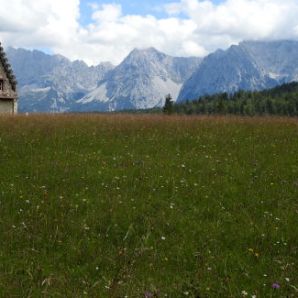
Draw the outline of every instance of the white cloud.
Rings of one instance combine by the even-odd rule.
[[[228,0],[216,5],[207,0],[203,1],[193,0],[181,0],[180,2],[172,3],[165,6],[168,13],[176,16],[182,14],[193,20],[197,26],[195,33],[196,37],[195,41],[200,44],[204,45],[207,50],[214,50],[214,47],[225,47],[232,43],[236,43],[245,39],[271,39],[298,38],[295,28],[298,24],[298,0]],[[225,36],[225,41],[221,38]]]
[[[117,21],[121,16],[122,14],[122,9],[121,5],[115,4],[104,4],[103,3],[102,8],[98,7],[93,14],[92,17],[93,20],[100,24],[100,23],[113,22]]]
[[[0,14],[0,37],[6,44],[14,46],[31,47],[52,47],[69,43],[77,33],[78,28],[79,6],[79,0],[60,0],[56,1],[50,0],[28,0],[24,1],[20,0],[0,0],[0,5],[1,9]]]
[[[144,16],[134,15],[123,15],[121,6],[114,4],[97,6],[92,15],[93,22],[89,25],[81,29],[78,35],[81,43],[74,46],[60,48],[56,50],[65,55],[74,58],[80,58],[90,63],[93,63],[106,60],[117,64],[134,48],[144,48],[153,46],[172,55],[197,55],[201,56],[206,54],[204,48],[199,46],[193,42],[193,34],[197,27],[194,21],[188,19],[184,20],[177,18],[170,18],[158,19],[151,15]]]
[[[91,64],[107,61],[118,63],[135,47],[141,48],[153,46],[169,54],[186,56],[191,55],[201,56],[218,48],[225,48],[244,39],[269,39],[298,38],[298,0],[228,0],[216,5],[208,0],[179,0],[164,6],[169,16],[159,19],[151,15],[144,16],[134,15],[124,15],[121,6],[116,4],[108,4],[100,5],[95,2],[90,1],[90,6],[93,10],[89,25],[85,26],[80,25],[80,0],[0,0],[0,40],[10,46],[33,48],[49,48],[54,52],[62,54],[72,59],[82,59]]]

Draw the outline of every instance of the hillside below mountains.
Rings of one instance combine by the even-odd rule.
[[[228,115],[255,116],[272,115],[298,117],[298,82],[292,82],[290,83],[285,83],[273,88],[260,91],[245,91],[241,90],[232,94],[224,93],[219,93],[212,95],[201,96],[198,100],[181,102],[174,105],[171,110],[171,113],[193,115]]]

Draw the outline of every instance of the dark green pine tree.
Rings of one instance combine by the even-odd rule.
[[[163,108],[163,113],[169,115],[173,113],[173,102],[172,98],[170,94],[168,94],[165,99],[165,104]]]

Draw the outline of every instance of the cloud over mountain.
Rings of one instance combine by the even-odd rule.
[[[177,0],[165,5],[161,5],[164,13],[162,17],[155,15],[154,9],[146,15],[124,13],[121,5],[107,0],[105,4],[90,3],[91,12],[87,23],[82,23],[82,3],[88,0],[12,0],[8,1],[0,0],[1,4],[0,19],[0,38],[6,46],[46,49],[52,52],[62,54],[73,60],[82,59],[89,64],[96,64],[103,61],[110,61],[117,65],[134,47],[143,48],[153,46],[169,54],[176,56],[203,56],[219,48],[226,48],[245,39],[256,40],[268,40],[285,38],[298,39],[298,0],[227,0],[218,2],[207,0]]]

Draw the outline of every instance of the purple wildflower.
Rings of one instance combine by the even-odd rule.
[[[275,289],[279,289],[280,288],[280,284],[279,284],[275,282],[275,283],[272,284],[272,288]]]
[[[144,294],[145,298],[150,298],[154,297],[154,294],[148,291],[147,290]]]

